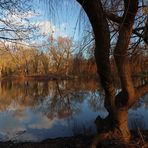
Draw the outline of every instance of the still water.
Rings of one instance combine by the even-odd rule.
[[[101,89],[96,82],[91,81],[87,82],[75,81],[60,81],[38,82],[25,82],[27,81],[19,82],[15,81],[11,82],[0,82],[0,141],[6,141],[10,140],[15,141],[40,141],[48,138],[52,138],[69,136],[81,134],[90,134],[95,132],[95,128],[94,121],[97,116],[100,115],[104,118],[107,114],[107,112],[103,106],[103,101],[104,95]],[[129,110],[129,128],[136,128],[137,126],[142,129],[148,129],[148,95],[144,96],[133,108]]]

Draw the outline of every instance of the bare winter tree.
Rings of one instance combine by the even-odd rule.
[[[30,35],[34,32],[32,31],[36,29],[35,28],[30,22],[28,18],[30,16],[34,13],[31,7],[31,1],[29,0],[1,0],[0,3],[0,40],[3,41],[10,41],[12,42],[25,40],[30,38]]]
[[[115,14],[116,13],[109,13],[105,12],[105,8],[102,1],[98,0],[77,0],[85,11],[91,23],[95,37],[95,42],[96,46],[95,51],[95,57],[98,70],[98,73],[100,76],[102,86],[105,92],[105,106],[109,114],[105,119],[98,117],[96,121],[98,128],[103,134],[98,137],[101,137],[97,139],[97,143],[98,142],[107,138],[120,138],[127,141],[130,139],[131,135],[128,126],[128,109],[133,106],[133,105],[137,100],[148,92],[148,84],[135,88],[132,80],[130,67],[128,54],[128,50],[130,43],[130,39],[133,33],[144,38],[147,44],[147,35],[146,31],[147,29],[145,24],[145,34],[143,35],[137,32],[139,28],[133,29],[136,19],[135,19],[139,7],[138,0],[127,0],[121,1],[124,7],[123,12]],[[115,91],[112,80],[110,60],[109,57],[111,47],[110,36],[110,31],[109,24],[107,20],[108,19],[118,23],[118,34],[117,39],[114,50],[114,56],[118,73],[120,80],[122,90],[115,96]],[[122,15],[119,17],[118,15]],[[112,1],[107,1],[110,2]]]
[[[95,52],[94,54],[98,71],[100,77],[101,83],[105,93],[105,101],[104,105],[108,112],[108,116],[103,120],[100,116],[96,120],[96,125],[97,123],[99,133],[102,133],[97,139],[94,144],[95,147],[99,141],[112,138],[117,138],[121,139],[125,141],[129,141],[131,136],[128,126],[128,111],[137,101],[141,97],[148,93],[148,82],[141,86],[135,87],[132,80],[131,70],[129,60],[129,53],[133,52],[135,48],[139,45],[147,48],[148,39],[147,22],[148,20],[146,11],[143,10],[147,8],[145,7],[141,1],[135,0],[80,0],[76,0],[84,10],[89,20],[92,27],[95,40]],[[110,56],[111,52],[113,55],[121,85],[121,91],[116,95],[115,89],[113,83],[113,79],[111,71]],[[60,1],[45,0],[49,5],[52,10],[58,10],[59,5],[56,4],[60,3],[60,7],[61,5]]]

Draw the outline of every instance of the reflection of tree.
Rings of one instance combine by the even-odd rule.
[[[143,105],[141,104],[144,104],[144,107],[147,108],[148,108],[148,94],[144,95],[146,96],[141,97],[141,99],[131,108],[134,110],[135,110]]]
[[[1,82],[0,83],[0,97],[1,95],[0,102],[0,108],[1,110],[5,109],[11,105],[14,101],[18,104],[20,105],[18,106],[25,108],[23,107],[29,106],[31,107],[39,103],[40,96],[45,96],[47,95],[49,90],[47,90],[48,88],[48,82],[47,84],[45,83],[33,82],[31,83],[26,81],[20,82],[3,81]]]
[[[144,75],[135,75],[137,76],[133,77],[134,86],[136,87],[137,86],[141,86],[147,83],[148,81],[148,77]]]
[[[95,92],[91,92],[91,94],[88,100],[90,108],[94,111],[97,112],[100,110],[103,110],[104,108],[104,104],[103,106],[104,100],[104,94],[103,96],[100,92],[96,91]]]
[[[20,109],[24,109],[25,107],[29,107],[40,110],[49,117],[51,118],[56,117],[62,118],[70,116],[77,113],[81,112],[81,106],[80,108],[81,103],[85,100],[87,100],[90,108],[94,111],[98,111],[104,109],[103,103],[104,95],[100,89],[96,92],[97,84],[92,81],[84,84],[83,82],[79,81],[62,81],[36,82],[38,81],[31,82],[23,81],[25,82],[9,81],[3,81],[1,82],[0,83],[0,110],[5,110],[10,106],[11,106],[13,101],[14,103],[18,105]],[[134,106],[133,109],[135,109],[141,106],[141,103],[144,103],[146,108],[148,105],[148,97],[143,97],[143,99]]]
[[[146,125],[145,124],[144,120],[143,122],[144,117],[140,114],[136,113],[138,114],[133,114],[133,117],[131,114],[130,118],[129,127],[135,131],[138,131],[140,128],[140,130],[144,130]]]
[[[5,110],[11,106],[13,101],[16,104],[18,104],[19,109],[23,109],[26,107],[30,107],[34,109],[35,110],[37,109],[41,111],[45,114],[50,118],[56,117],[61,118],[67,117],[71,115],[75,114],[81,111],[80,105],[88,95],[91,95],[87,92],[90,91],[94,90],[97,88],[97,84],[93,82],[89,82],[84,85],[84,83],[83,82],[73,81],[63,81],[57,82],[59,81],[39,82],[35,81],[31,82],[25,81],[20,82],[14,81],[4,81],[0,83],[0,97],[1,95],[0,104],[0,108],[1,110]]]
[[[61,83],[57,82],[56,83],[56,87],[54,95],[51,98],[49,104],[49,111],[48,116],[56,116],[60,118],[65,118],[63,117],[71,116],[73,114],[80,112],[80,108],[79,103],[80,103],[84,100],[83,93],[80,93],[72,89],[67,89],[69,88],[68,86],[68,82],[64,81],[59,82]]]
[[[104,108],[103,104],[104,98],[104,93],[103,95],[101,89],[97,90],[98,86],[97,84],[92,81],[88,81],[87,83],[84,83],[80,81],[59,81],[39,82],[35,81],[31,82],[25,81],[20,82],[14,81],[4,81],[0,82],[0,110],[3,111],[9,108],[10,107],[16,107],[11,105],[15,104],[16,105],[18,110],[22,110],[28,107],[34,110],[35,111],[39,111],[46,115],[48,118],[52,119],[57,117],[60,118],[64,118],[69,116],[73,116],[75,114],[79,114],[81,111],[81,105],[84,101],[84,100],[88,102],[89,108],[96,112],[96,111],[103,110]],[[148,105],[148,97],[144,97],[142,100],[146,108]],[[139,102],[134,106],[134,110],[135,109],[141,106],[141,102]]]
[[[145,108],[147,108],[148,110],[148,93],[144,98]]]

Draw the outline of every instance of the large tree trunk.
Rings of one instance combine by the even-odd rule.
[[[148,13],[147,15],[147,19],[145,23],[144,36],[144,40],[147,45],[148,45]]]
[[[122,90],[116,97],[114,87],[112,82],[112,78],[110,62],[109,58],[110,48],[110,35],[109,26],[100,0],[77,0],[81,5],[85,11],[91,23],[94,32],[96,45],[95,52],[95,56],[99,77],[100,75],[101,84],[105,92],[105,106],[109,114],[105,119],[98,117],[96,121],[99,133],[100,132],[106,133],[99,136],[96,141],[98,142],[107,138],[119,138],[128,141],[130,138],[130,133],[128,127],[128,110],[136,101],[137,97],[139,97],[135,91],[136,89],[134,88],[131,76],[130,67],[127,52],[127,50],[132,32],[132,28],[134,23],[134,19],[138,9],[138,0],[124,0],[125,8],[125,12],[122,19],[122,22],[119,29],[119,35],[116,47],[115,46],[114,55],[115,59]],[[142,94],[148,91],[147,86]]]

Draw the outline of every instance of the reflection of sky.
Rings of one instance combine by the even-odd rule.
[[[80,113],[81,114],[75,114],[69,117],[63,118],[59,118],[55,117],[51,119],[46,116],[43,112],[43,111],[48,109],[47,106],[47,100],[49,100],[49,98],[48,97],[46,101],[45,99],[45,103],[46,104],[42,103],[42,107],[40,104],[34,107],[34,109],[32,108],[21,108],[18,104],[14,106],[11,104],[6,111],[1,112],[0,115],[0,137],[4,140],[22,140],[22,141],[26,140],[30,140],[37,141],[45,139],[51,137],[51,138],[55,137],[70,136],[75,132],[76,133],[81,131],[74,131],[77,130],[73,128],[79,128],[83,124],[92,122],[97,115],[97,113],[95,112],[91,112],[91,110],[89,109],[87,100],[84,101],[84,103],[79,103]]]
[[[83,97],[82,101],[78,101],[77,99],[71,100],[70,101],[72,105],[73,103],[73,108],[79,108],[78,112],[73,111],[72,115],[61,117],[55,113],[53,115],[50,104],[52,103],[50,97],[46,97],[43,101],[28,107],[26,104],[26,106],[16,101],[15,104],[13,99],[12,102],[9,106],[8,105],[6,110],[0,112],[0,140],[9,140],[30,141],[38,141],[49,138],[71,136],[74,134],[78,134],[86,132],[87,133],[87,129],[91,128],[90,129],[93,133],[95,128],[94,121],[98,114],[103,117],[104,117],[108,114],[103,106],[103,100],[99,106],[100,108],[97,110],[92,108],[94,107],[90,105],[90,102],[92,95],[91,91],[87,92],[85,90],[85,94],[82,96],[82,90],[80,96]],[[133,121],[136,121],[138,126],[142,128],[148,129],[148,110],[146,106],[145,105],[145,101],[147,101],[147,95],[137,106],[132,109],[129,110],[129,119],[130,117],[129,125],[130,127],[134,126],[130,123]],[[98,91],[96,91],[95,94],[97,98],[92,98],[99,102],[99,98]],[[89,129],[88,133],[90,133]],[[31,98],[34,99],[36,98]],[[54,112],[56,111],[55,109]]]
[[[1,133],[9,134],[7,135],[9,139],[13,139],[13,138],[18,135],[15,135],[19,132],[24,132],[23,137],[27,134],[27,135],[29,134],[34,137],[36,136],[31,133],[27,131],[30,129],[50,129],[56,120],[57,119],[49,120],[46,116],[42,116],[42,114],[40,113],[35,113],[33,112],[29,109],[25,109],[25,110],[13,111],[1,112],[0,115],[0,129]],[[19,117],[18,115],[19,112]],[[31,138],[30,135],[29,137]],[[17,136],[16,139],[18,138]]]
[[[148,95],[146,95],[145,98],[141,101],[139,102],[141,102],[139,107],[135,109],[134,108],[129,110],[129,119],[130,119],[129,123],[129,127],[132,128],[133,124],[137,124],[134,126],[138,126],[136,127],[143,129],[148,129],[148,109],[145,105],[144,99],[146,101],[147,101],[148,97]]]

